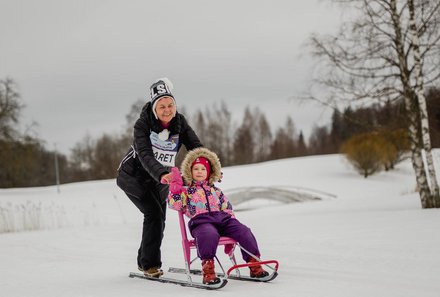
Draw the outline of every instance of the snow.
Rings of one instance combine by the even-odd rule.
[[[0,228],[5,228],[6,221],[16,231],[34,226],[43,230],[12,232],[0,234],[0,295],[9,297],[20,296],[46,297],[51,296],[184,296],[251,296],[255,297],[282,296],[368,297],[375,296],[440,296],[440,251],[440,209],[421,209],[419,198],[415,190],[415,180],[409,160],[399,164],[394,171],[380,173],[366,179],[355,173],[339,154],[279,160],[251,165],[223,168],[224,178],[220,186],[227,195],[229,190],[244,187],[277,187],[285,189],[307,189],[320,195],[322,200],[297,203],[285,203],[278,201],[269,201],[263,197],[236,205],[237,217],[251,228],[256,236],[264,259],[277,259],[280,264],[278,277],[272,283],[255,283],[230,280],[227,286],[218,291],[208,291],[129,278],[128,273],[136,270],[136,255],[141,233],[141,215],[115,184],[114,180],[97,181],[62,185],[58,195],[56,187],[9,189],[0,190]],[[164,267],[184,267],[177,216],[174,211],[168,209],[166,230],[162,250]],[[230,263],[221,257],[225,267]]]

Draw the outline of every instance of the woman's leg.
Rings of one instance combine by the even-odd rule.
[[[130,199],[143,214],[144,215],[141,244],[139,249],[137,261],[140,268],[146,270],[152,267],[161,267],[161,253],[160,249],[163,237],[163,234],[165,226],[165,221],[166,205],[165,200],[161,205],[152,194],[150,197],[143,197],[142,199],[138,199],[127,194]]]

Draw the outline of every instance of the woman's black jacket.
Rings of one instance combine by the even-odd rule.
[[[143,107],[140,117],[136,122],[134,128],[134,137],[133,144],[119,165],[117,179],[117,185],[125,192],[139,199],[151,193],[152,189],[160,185],[160,177],[164,174],[168,173],[170,168],[166,167],[157,161],[154,155],[150,135],[152,131],[158,133],[163,130],[158,120],[154,118],[150,102]],[[203,145],[182,114],[176,113],[176,115],[172,120],[168,129],[171,135],[179,135],[178,151],[183,143],[188,151]]]

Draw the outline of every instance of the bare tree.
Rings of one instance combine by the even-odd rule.
[[[258,115],[256,125],[256,133],[255,138],[256,140],[255,147],[256,162],[267,161],[269,158],[271,153],[272,135],[270,126],[264,114],[258,110]]]
[[[284,126],[277,129],[271,148],[271,156],[276,159],[293,157],[299,155],[296,140],[296,132],[294,123],[292,118],[289,115]]]
[[[126,147],[124,147],[122,152],[120,144],[121,140],[116,136],[112,136],[107,134],[103,134],[97,141],[93,149],[92,170],[94,180],[95,179],[99,179],[114,178],[116,175],[116,170],[120,161],[120,157],[125,153]]]
[[[232,145],[234,158],[234,164],[248,164],[253,163],[255,158],[254,153],[255,140],[254,137],[254,123],[255,121],[249,107],[246,107],[245,109],[242,123],[235,132],[234,136],[234,140]]]
[[[339,33],[335,36],[312,36],[311,43],[314,55],[320,59],[320,66],[315,86],[323,86],[328,93],[324,100],[312,90],[312,98],[319,99],[332,106],[342,103],[361,105],[376,102],[392,101],[404,98],[412,156],[412,164],[415,172],[418,190],[423,208],[440,208],[439,190],[433,163],[429,133],[428,115],[424,95],[426,86],[434,83],[440,76],[440,1],[415,0],[332,0],[354,11],[355,16],[349,21],[343,24]],[[426,166],[423,160],[423,149],[426,155]]]
[[[222,101],[220,105],[214,104],[214,106],[207,108],[205,113],[207,121],[206,129],[204,135],[204,139],[206,139],[206,143],[202,141],[204,145],[210,148],[217,153],[221,161],[223,166],[229,165],[231,161],[231,143],[232,139],[231,122],[231,113],[228,109],[225,103]]]
[[[326,154],[331,153],[333,152],[328,149],[332,147],[331,146],[330,135],[328,127],[324,126],[314,126],[308,141],[309,145],[308,148],[310,154],[315,155]]]
[[[81,180],[89,180],[93,178],[91,173],[92,169],[92,166],[94,162],[94,156],[93,152],[96,145],[96,141],[92,139],[92,137],[88,134],[83,137],[81,141],[76,143],[74,147],[71,151],[70,161],[72,170],[74,171],[74,178]]]
[[[11,139],[15,137],[17,133],[17,129],[15,128],[18,123],[21,110],[24,106],[21,101],[20,94],[18,93],[16,84],[11,78],[7,78],[0,81],[0,139]]]
[[[129,113],[126,116],[126,122],[125,135],[126,133],[129,138],[132,138],[133,134],[133,128],[137,119],[138,119],[143,107],[146,103],[145,99],[139,99],[136,101],[131,105]]]
[[[203,113],[200,109],[196,111],[195,115],[188,117],[188,119],[200,139],[205,147],[209,148],[217,153],[221,161],[223,166],[231,165],[232,159],[231,151],[232,147],[232,129],[231,114],[225,102],[221,100],[220,107],[217,103],[212,106],[206,107]]]
[[[221,141],[222,145],[221,149],[222,159],[222,164],[225,166],[232,164],[232,147],[233,131],[232,114],[227,105],[224,101],[222,101],[218,112],[219,120],[222,124],[222,132],[223,130]]]
[[[208,131],[207,122],[205,118],[204,113],[199,109],[194,116],[191,116],[189,120],[191,123],[194,129],[202,142],[206,147],[206,142]]]
[[[308,150],[307,146],[305,142],[304,136],[302,131],[300,131],[298,138],[297,151],[297,155],[300,156],[304,156],[308,154]]]

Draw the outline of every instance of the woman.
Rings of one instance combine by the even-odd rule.
[[[143,271],[146,276],[155,277],[160,277],[164,273],[160,268],[162,264],[160,250],[165,226],[166,200],[169,189],[168,185],[160,183],[161,179],[167,181],[171,179],[170,169],[175,166],[176,156],[182,144],[189,150],[203,146],[193,130],[186,121],[185,117],[177,112],[175,99],[171,92],[173,87],[167,77],[156,81],[150,88],[151,100],[143,108],[141,114],[134,127],[134,137],[133,144],[123,159],[118,169],[117,184],[125,192],[128,197],[144,215],[142,238],[137,259],[139,270]]]

